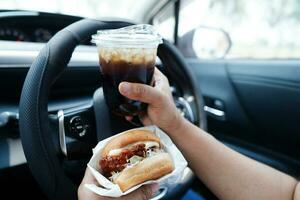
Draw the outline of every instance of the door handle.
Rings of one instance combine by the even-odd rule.
[[[204,106],[204,110],[206,111],[207,115],[208,115],[216,119],[223,121],[225,121],[226,117],[225,119],[226,116],[224,111],[222,110],[221,110],[207,106]]]

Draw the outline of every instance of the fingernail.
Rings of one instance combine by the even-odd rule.
[[[160,186],[158,185],[160,184],[152,184],[151,186],[151,190],[153,196],[157,191],[158,191]]]
[[[124,93],[122,94],[126,94],[130,93],[130,87],[129,83],[125,82],[122,82],[120,85],[120,92]]]

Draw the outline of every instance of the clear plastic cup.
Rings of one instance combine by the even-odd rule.
[[[131,100],[121,95],[118,90],[119,84],[123,81],[146,84],[150,85],[153,77],[158,44],[162,43],[162,38],[154,29],[151,25],[141,24],[143,25],[134,25],[119,29],[97,31],[99,32],[92,36],[92,42],[96,44],[98,48],[99,60],[100,68],[103,79],[103,87],[105,99],[108,106],[112,112],[118,115],[125,116],[131,115],[132,116],[137,115],[146,110],[147,105],[138,101]]]

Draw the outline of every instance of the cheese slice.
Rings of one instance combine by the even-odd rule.
[[[134,143],[122,148],[118,149],[114,149],[109,151],[108,156],[114,156],[119,155],[122,151],[124,149],[128,149],[129,146],[132,146],[138,144],[145,144],[145,148],[148,149],[152,147],[159,147],[159,143],[152,141],[146,141],[144,142],[138,142]]]

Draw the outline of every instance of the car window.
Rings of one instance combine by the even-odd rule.
[[[160,3],[160,0],[127,0],[121,1],[99,0],[39,0],[0,0],[0,10],[20,10],[41,11],[53,13],[60,13],[70,15],[80,16],[84,17],[101,19],[102,18],[120,18],[132,20],[139,23],[144,23],[143,18],[148,16],[146,15],[152,7]]]
[[[164,38],[172,42],[174,42],[174,28],[175,24],[174,9],[174,5],[173,3],[169,3],[161,10],[157,13],[153,19],[153,24],[157,30],[163,37]]]
[[[186,57],[215,58],[237,58],[272,59],[277,59],[300,58],[300,0],[294,0],[233,0],[183,0],[181,4],[179,19],[178,42],[178,47]]]

